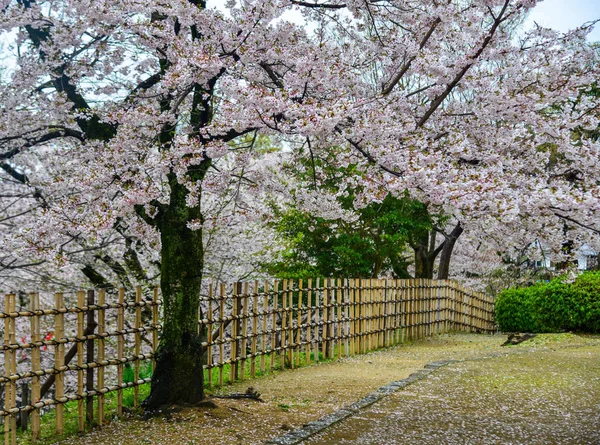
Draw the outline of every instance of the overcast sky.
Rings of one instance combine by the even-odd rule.
[[[574,28],[586,22],[600,19],[600,0],[544,0],[533,9],[528,18],[526,24],[532,25],[534,21],[542,26],[564,31]],[[588,37],[588,41],[600,41],[600,23],[598,23],[592,32]]]

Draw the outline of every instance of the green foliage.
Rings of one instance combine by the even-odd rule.
[[[548,283],[538,284],[529,287],[508,289],[501,293],[496,302],[496,320],[501,331],[508,332],[543,332],[578,331],[595,333],[600,332],[600,272],[586,272],[578,277],[572,284],[565,283],[563,278],[557,278]]]
[[[432,226],[432,218],[423,204],[408,197],[398,198],[389,195],[380,203],[373,203],[357,211],[359,217],[357,221],[329,220],[311,215],[293,208],[281,213],[276,228],[278,232],[287,242],[288,248],[280,261],[266,265],[267,272],[279,278],[306,278],[318,276],[331,277],[349,277],[364,278],[375,277],[385,271],[391,271],[397,278],[410,278],[407,269],[410,261],[405,247],[411,237],[419,237],[421,233],[430,230]]]
[[[518,288],[508,289],[501,293],[495,304],[495,309],[496,321],[501,331],[506,332],[536,332],[537,328],[533,319],[532,300],[530,297],[533,293],[532,288]]]
[[[574,297],[573,307],[574,319],[577,330],[588,330],[592,332],[600,332],[600,271],[583,273],[571,286]]]

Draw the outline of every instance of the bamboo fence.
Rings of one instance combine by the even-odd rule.
[[[467,289],[454,282],[437,280],[318,279],[302,281],[291,280],[211,285],[208,294],[201,298],[198,328],[206,351],[205,384],[209,387],[220,386],[228,382],[239,381],[279,369],[299,367],[323,360],[358,354],[435,334],[456,331],[491,333],[495,331],[491,296]],[[1,350],[4,360],[4,375],[0,375],[0,383],[4,388],[4,409],[0,408],[0,417],[4,418],[4,445],[16,444],[17,423],[26,427],[30,417],[32,442],[40,438],[40,416],[42,411],[55,406],[55,431],[59,436],[64,430],[64,403],[77,402],[77,429],[83,432],[88,425],[105,423],[105,394],[117,392],[117,415],[123,414],[123,388],[134,388],[134,407],[139,403],[138,387],[151,379],[140,377],[140,363],[153,361],[160,329],[158,288],[144,296],[140,287],[127,299],[124,289],[109,297],[117,301],[107,304],[107,293],[102,290],[77,293],[77,304],[65,307],[63,293],[54,294],[54,308],[39,309],[39,293],[29,294],[29,309],[17,311],[15,294],[5,295],[4,310],[0,315],[3,321],[4,341]],[[17,342],[16,320],[22,317],[30,319],[30,342]],[[17,372],[17,354],[29,353],[28,369]],[[41,320],[54,328],[51,338],[42,335]],[[51,355],[52,366],[43,368],[40,351]],[[124,366],[132,367],[133,378],[125,381]],[[21,382],[21,400],[16,399]],[[107,375],[112,376],[112,382],[107,383]],[[66,381],[74,382],[67,389]]]

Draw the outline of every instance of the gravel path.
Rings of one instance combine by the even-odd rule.
[[[395,392],[382,400],[301,443],[316,445],[327,444],[533,444],[600,445],[600,346],[562,347],[560,341],[546,347],[536,348],[521,348],[507,355],[481,360],[468,360],[447,365],[418,381]]]
[[[424,378],[383,397],[369,407],[355,410],[347,420],[326,429],[323,435],[313,436],[305,443],[320,444],[478,444],[600,444],[598,413],[600,409],[600,336],[584,337],[571,334],[541,335],[517,346],[501,347],[506,337],[501,335],[454,334],[437,336],[387,349],[294,370],[288,370],[223,388],[220,393],[244,392],[251,385],[262,394],[263,403],[245,400],[217,399],[218,409],[189,408],[147,421],[134,414],[127,419],[116,420],[81,437],[58,438],[50,436],[41,444],[81,445],[156,445],[161,444],[206,445],[259,445],[336,412],[357,402],[393,382],[397,382],[423,370],[428,363],[452,360],[459,361],[433,370]]]

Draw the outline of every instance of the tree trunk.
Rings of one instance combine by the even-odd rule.
[[[443,248],[441,252],[439,265],[438,272],[438,279],[442,280],[447,280],[449,276],[449,269],[450,261],[454,246],[457,240],[464,230],[459,222],[451,232],[446,238]]]
[[[157,222],[161,235],[161,287],[163,302],[163,328],[156,357],[156,368],[152,377],[151,392],[143,405],[148,408],[157,408],[166,404],[195,404],[204,398],[203,368],[204,354],[202,343],[205,333],[198,331],[198,320],[203,264],[202,230],[190,230],[187,226],[188,222],[195,219],[201,220],[202,216],[199,207],[190,208],[186,206],[187,189],[171,177],[171,196],[169,205],[162,212]]]
[[[414,251],[415,269],[415,278],[431,279],[433,276],[433,267],[437,253],[434,248],[435,246],[435,232],[428,232],[419,239],[417,243],[411,245]]]

